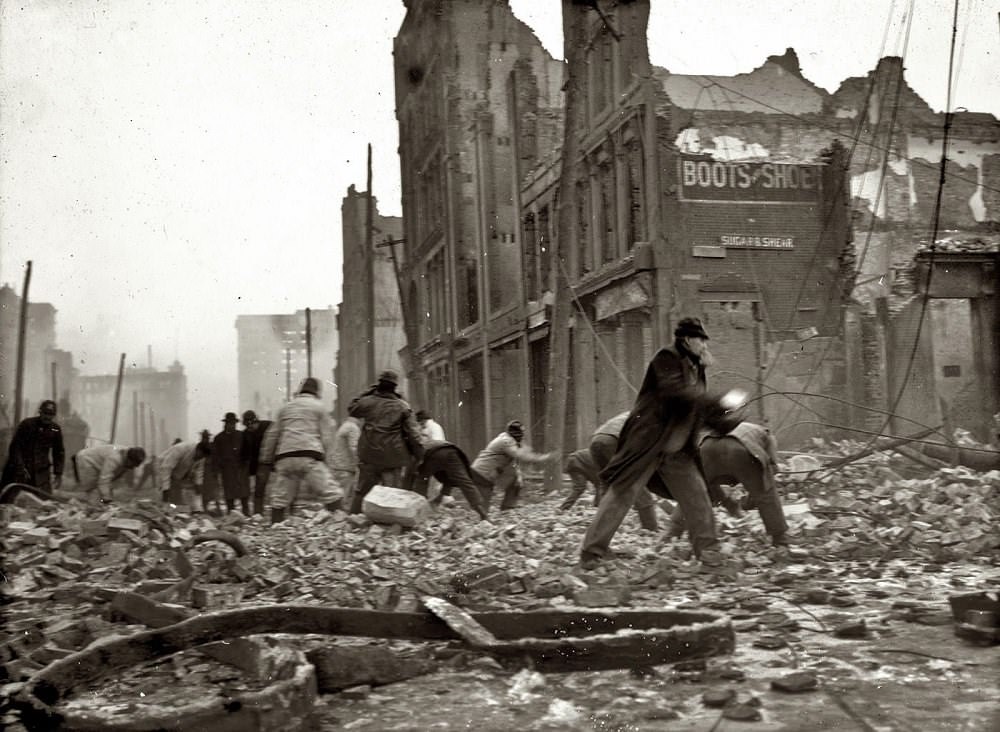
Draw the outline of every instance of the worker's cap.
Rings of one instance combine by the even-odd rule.
[[[38,412],[41,415],[52,416],[56,416],[57,412],[57,404],[52,400],[43,400],[40,404]]]
[[[242,423],[246,424],[257,421],[257,417],[256,413],[252,410],[246,410],[242,415]]]
[[[131,447],[126,452],[126,463],[133,466],[137,466],[146,460],[146,454],[143,448],[139,447]]]
[[[431,418],[431,415],[427,411],[423,410],[418,410],[415,415],[416,420],[421,421],[425,421]]]
[[[515,420],[508,423],[505,430],[508,433],[512,435],[524,435],[524,428],[522,422]]]
[[[694,337],[708,340],[709,338],[699,318],[688,317],[680,320],[675,329],[674,334],[676,338],[689,337]]]
[[[298,391],[299,394],[310,394],[318,397],[320,393],[320,384],[317,378],[311,377],[306,377],[301,384]]]
[[[225,423],[237,423],[239,420],[237,416],[234,412],[227,412],[224,417],[221,421]]]
[[[378,381],[390,383],[395,386],[399,384],[399,375],[397,372],[390,369],[385,369],[378,376]]]

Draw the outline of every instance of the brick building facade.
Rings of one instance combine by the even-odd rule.
[[[745,74],[728,77],[677,75],[650,65],[645,40],[648,3],[601,4],[614,33],[592,13],[580,129],[580,158],[574,162],[577,209],[572,232],[557,232],[561,67],[551,62],[505,4],[414,2],[396,40],[397,95],[408,258],[407,285],[429,322],[414,338],[411,369],[429,403],[476,448],[513,415],[537,428],[544,414],[548,321],[555,274],[552,242],[562,235],[573,299],[566,448],[576,444],[603,420],[629,406],[649,356],[671,338],[673,322],[688,314],[704,318],[719,360],[709,375],[713,387],[741,386],[755,394],[753,416],[768,423],[788,445],[834,426],[880,425],[885,415],[850,406],[849,402],[926,416],[928,401],[938,402],[929,330],[906,377],[892,373],[911,350],[921,298],[911,286],[918,241],[927,236],[934,195],[934,148],[943,121],[906,86],[899,59],[886,59],[865,79],[848,79],[833,95],[806,80],[791,49]],[[987,228],[996,223],[996,121],[991,115],[955,115],[952,188],[945,188],[942,226]],[[996,378],[995,335],[959,356],[978,378]],[[984,331],[997,317],[984,298],[965,321]],[[891,397],[907,382],[898,405]]]

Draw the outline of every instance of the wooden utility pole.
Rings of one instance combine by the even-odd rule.
[[[124,372],[126,353],[121,353],[120,358],[113,407],[112,420],[110,434],[110,445],[115,443],[116,429],[121,390]]]
[[[57,362],[51,362],[50,365],[51,391],[52,395],[52,399],[58,403],[58,393],[57,370]]]
[[[19,425],[23,415],[22,408],[24,401],[23,386],[26,340],[27,313],[29,305],[28,297],[32,268],[32,260],[27,261],[21,299],[21,304],[19,316],[18,337],[18,345],[16,367],[14,401],[14,424]]]
[[[549,327],[549,355],[545,423],[546,433],[545,450],[562,452],[565,439],[566,406],[569,377],[569,320],[570,310],[568,268],[566,261],[567,243],[573,236],[576,208],[576,188],[574,172],[579,154],[578,126],[581,73],[583,69],[588,20],[587,11],[591,4],[580,0],[562,0],[565,71],[564,124],[559,191],[558,216],[558,235],[555,239],[552,255],[555,280],[554,299]],[[548,466],[545,485],[546,492],[557,490],[561,479],[561,464],[553,459]]]
[[[285,362],[286,384],[286,401],[290,401],[292,397],[291,390],[291,378],[290,369],[291,355],[290,348],[285,348]]]
[[[367,312],[369,316],[367,350],[368,382],[374,384],[376,372],[375,334],[376,328],[375,299],[375,251],[373,243],[374,239],[374,207],[372,165],[372,147],[369,142],[367,149],[367,201],[365,235],[365,251],[367,279]]]
[[[146,403],[142,401],[139,404],[139,439],[136,445],[147,449],[146,433]]]
[[[149,422],[149,445],[148,450],[151,455],[157,454],[157,438],[155,418],[155,414],[151,404],[148,412]]]
[[[133,445],[140,445],[140,440],[139,425],[140,425],[138,392],[133,390],[132,395],[132,439]]]
[[[305,310],[305,340],[306,346],[307,368],[306,377],[312,377],[312,348],[311,325],[311,310],[307,307]]]

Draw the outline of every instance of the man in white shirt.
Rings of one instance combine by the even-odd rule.
[[[126,474],[131,477],[132,471],[144,462],[146,457],[145,451],[140,447],[125,448],[113,445],[99,445],[78,451],[72,458],[74,476],[78,487],[89,493],[96,490],[100,499],[106,503],[111,501],[114,487],[122,487],[121,481],[126,478]]]
[[[488,511],[494,488],[503,488],[504,494],[500,507],[501,511],[515,508],[522,485],[518,463],[545,464],[553,457],[552,453],[540,454],[521,444],[524,434],[523,424],[517,420],[509,422],[506,429],[491,441],[478,455],[471,466],[490,486],[483,491],[485,507]]]

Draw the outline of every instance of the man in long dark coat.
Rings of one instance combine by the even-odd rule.
[[[10,443],[7,461],[0,479],[0,487],[15,482],[34,486],[48,493],[60,487],[65,461],[65,452],[61,428],[55,421],[57,406],[53,400],[45,400],[40,405],[37,416],[21,420]]]
[[[700,357],[707,352],[708,336],[699,319],[685,317],[676,325],[674,344],[657,352],[649,364],[637,398],[621,432],[617,451],[600,475],[608,488],[586,533],[581,550],[581,568],[592,569],[608,554],[610,542],[641,489],[656,473],[687,518],[691,541],[696,555],[708,563],[717,561],[718,542],[713,514],[706,484],[697,460],[696,433],[700,422],[699,414],[706,401],[705,369]],[[656,490],[656,481],[649,488]]]
[[[241,458],[246,466],[247,480],[253,479],[253,513],[263,515],[264,509],[267,483],[269,479],[269,471],[258,471],[259,463],[259,456],[265,432],[272,423],[268,420],[259,420],[254,410],[246,410],[241,417],[244,426]]]
[[[235,413],[229,411],[224,418],[224,430],[213,438],[211,454],[211,462],[222,488],[226,502],[227,512],[233,512],[236,500],[240,500],[243,513],[250,516],[249,501],[249,483],[247,475],[247,467],[243,460],[243,445],[244,433],[236,430],[238,419]]]

